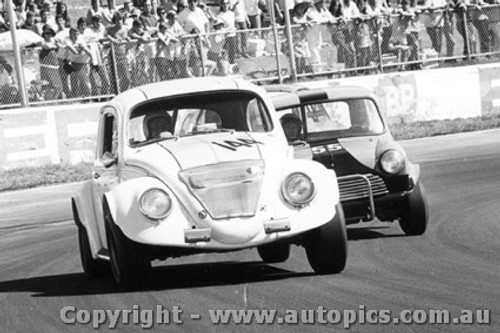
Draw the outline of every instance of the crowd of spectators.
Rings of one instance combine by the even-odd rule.
[[[57,99],[107,95],[115,93],[113,86],[115,79],[120,91],[149,82],[154,78],[160,80],[203,75],[228,75],[238,59],[249,57],[248,42],[250,29],[257,29],[251,38],[265,38],[259,29],[264,26],[271,11],[266,0],[216,0],[216,6],[209,6],[200,0],[126,0],[118,6],[115,0],[109,0],[105,6],[98,0],[90,0],[90,7],[85,16],[73,19],[65,2],[50,3],[45,0],[14,0],[17,29],[31,30],[43,38],[39,54],[40,78],[48,83],[45,99]],[[381,52],[397,54],[401,61],[411,61],[411,69],[418,69],[422,32],[427,32],[433,51],[446,57],[453,57],[455,48],[454,29],[465,40],[463,53],[500,51],[500,18],[493,19],[480,10],[482,6],[495,3],[499,0],[425,0],[418,3],[414,0],[316,0],[279,0],[273,2],[277,24],[284,24],[284,9],[288,7],[293,29],[293,50],[298,73],[309,73],[314,65],[335,62],[344,64],[346,68],[366,68],[372,66]],[[321,51],[325,44],[336,47],[337,59],[325,58]],[[5,13],[0,19],[0,32],[9,30],[8,17]]]

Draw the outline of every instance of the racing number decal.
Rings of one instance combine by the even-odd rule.
[[[256,144],[263,144],[263,143],[252,139],[238,138],[235,140],[224,140],[223,143],[215,142],[211,142],[214,144],[230,150],[232,151],[236,151],[239,147],[251,147],[251,145]]]

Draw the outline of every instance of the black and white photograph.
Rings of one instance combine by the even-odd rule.
[[[500,21],[500,0],[0,0],[0,332],[345,332],[496,332],[500,331]]]

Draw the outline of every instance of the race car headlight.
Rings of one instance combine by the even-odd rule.
[[[169,214],[172,207],[172,201],[170,197],[166,192],[162,190],[157,188],[153,188],[146,191],[142,194],[139,200],[139,208],[142,213],[147,217],[155,220],[159,220],[165,217]]]
[[[380,160],[380,164],[383,170],[388,173],[391,174],[396,174],[398,173],[404,168],[405,162],[403,155],[399,151],[395,150],[389,150],[385,152],[384,152]]]
[[[298,207],[303,206],[311,202],[315,195],[315,188],[314,184],[310,178],[306,175],[300,172],[296,172],[291,174],[287,176],[282,185],[282,193],[286,201],[291,204]]]

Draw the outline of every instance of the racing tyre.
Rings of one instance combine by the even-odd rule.
[[[118,226],[114,222],[105,202],[104,214],[105,212],[105,222],[106,236],[110,257],[111,269],[115,281],[122,289],[129,290],[139,289],[144,286],[149,277],[151,269],[151,261],[144,254],[143,250],[139,244],[126,237]]]
[[[265,263],[277,263],[286,261],[289,257],[290,253],[290,244],[286,243],[272,243],[257,247],[258,254]]]
[[[305,244],[305,247],[308,260],[311,266],[316,273],[324,274],[337,273],[341,272],[345,267],[347,259],[347,234],[344,213],[340,203],[336,205],[336,215],[331,221],[320,227],[312,231]]]
[[[93,259],[87,231],[85,227],[81,223],[78,213],[73,202],[72,206],[75,222],[78,228],[78,232],[79,246],[80,256],[83,269],[86,274],[93,277],[101,276],[109,274],[110,270],[109,264],[108,262],[96,259]]]
[[[428,222],[428,205],[426,200],[426,196],[424,187],[422,183],[418,182],[413,191],[409,194],[407,203],[406,208],[403,212],[399,222],[401,228],[405,233],[407,235],[422,235],[426,230]]]

